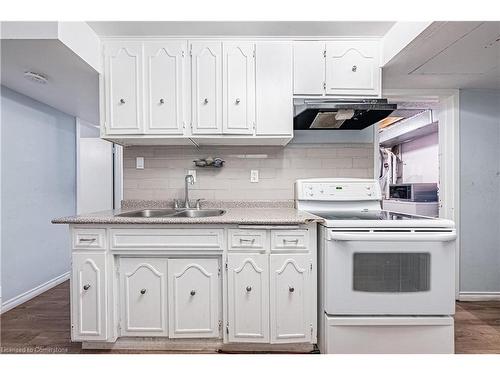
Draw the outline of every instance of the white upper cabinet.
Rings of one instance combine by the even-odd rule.
[[[256,135],[293,135],[293,95],[292,80],[293,72],[292,43],[283,41],[265,41],[256,43]]]
[[[270,260],[271,278],[270,282],[271,304],[271,343],[300,342],[311,342],[312,326],[311,305],[313,302],[311,299],[312,286],[311,281],[311,268],[312,262],[309,255],[271,255]]]
[[[203,42],[190,42],[191,64],[192,90],[192,134],[196,135],[205,134],[222,134],[222,42]]]
[[[109,134],[135,134],[143,132],[143,121],[142,62],[143,56],[142,43],[138,42],[114,42],[105,44],[104,57],[105,117],[106,132]]]
[[[371,96],[381,96],[381,71],[379,57],[380,42],[375,40],[340,40],[338,41],[302,41],[294,42],[294,95],[314,96],[319,95],[370,97]]]
[[[187,113],[189,101],[189,61],[187,41],[151,42],[144,44],[145,68],[145,103],[146,125],[145,132],[155,134],[171,134],[184,135],[187,121]]]
[[[168,259],[169,287],[169,332],[171,338],[219,337],[219,305],[220,297],[219,278],[220,274],[219,259]]]
[[[253,134],[255,121],[255,43],[249,42],[223,42],[223,53],[223,133],[226,134]]]
[[[334,41],[326,43],[326,94],[339,95],[375,96],[380,94],[381,71],[379,57],[379,43],[376,41]]]
[[[295,95],[323,95],[325,91],[324,87],[325,77],[325,41],[296,41],[293,45],[293,62],[294,76],[293,91]]]

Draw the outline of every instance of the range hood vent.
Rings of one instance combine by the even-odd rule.
[[[389,104],[386,99],[361,99],[357,100],[345,99],[330,100],[320,99],[294,99],[294,130],[317,130],[321,129],[340,130],[360,130],[372,125],[387,117],[397,108],[396,104]]]

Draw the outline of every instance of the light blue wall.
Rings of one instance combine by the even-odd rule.
[[[500,292],[500,90],[460,90],[460,218],[461,246],[460,263],[460,292]]]
[[[75,144],[75,118],[2,86],[1,91],[1,176],[2,183],[1,198],[1,217],[2,235],[1,270],[2,304],[11,299],[69,271],[70,265],[69,234],[67,226],[50,224],[52,218],[75,214],[76,177]]]

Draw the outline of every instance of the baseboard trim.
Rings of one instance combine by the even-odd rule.
[[[48,290],[56,286],[69,279],[70,275],[69,271],[48,281],[28,291],[21,294],[2,303],[1,307],[0,314],[2,314],[24,303]]]
[[[500,301],[500,292],[474,292],[470,293],[459,293],[459,295],[458,300],[463,302],[484,301]]]

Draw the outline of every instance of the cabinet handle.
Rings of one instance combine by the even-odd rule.
[[[252,243],[252,245],[255,241],[255,239],[250,239],[240,238],[240,243],[246,242],[248,243]]]
[[[246,289],[247,292],[249,292],[253,289],[252,288],[251,286],[247,286]]]
[[[83,286],[83,288],[85,291],[89,289],[91,286],[90,284],[87,284]]]
[[[191,296],[193,296],[197,293],[196,292],[195,290],[191,290],[190,293]]]
[[[164,102],[165,102],[163,98],[161,98],[159,102],[160,104],[164,104]]]
[[[96,241],[96,238],[82,238],[78,240],[80,241],[78,242],[88,242],[92,243]]]
[[[147,290],[144,288],[145,289],[141,289],[140,292],[143,296],[145,294]]]
[[[358,66],[354,65],[352,67],[352,72],[356,72],[357,71],[357,67]]]
[[[237,106],[240,102],[240,100],[238,97],[235,101],[235,103]]]
[[[289,292],[292,293],[293,293],[295,289],[294,288],[293,286],[289,286]]]
[[[208,104],[208,98],[205,98],[203,102],[205,105]]]
[[[121,105],[122,104],[126,103],[125,102],[125,101],[122,97],[120,100]]]
[[[283,239],[283,241],[285,244],[288,243],[293,243],[298,244],[298,241],[300,240],[296,239],[292,239],[294,240],[288,239]]]

